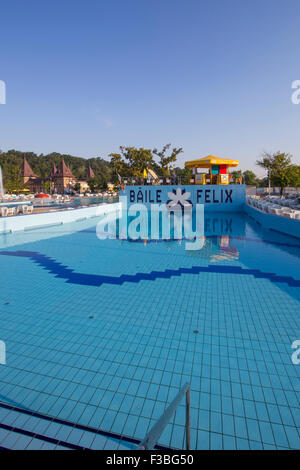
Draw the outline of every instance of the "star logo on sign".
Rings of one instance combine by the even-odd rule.
[[[176,188],[176,193],[174,189],[173,192],[168,192],[168,196],[170,199],[166,204],[168,209],[170,210],[174,210],[191,209],[192,207],[192,202],[188,200],[191,194],[190,192],[183,192],[180,188]]]

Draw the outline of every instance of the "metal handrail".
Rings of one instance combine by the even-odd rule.
[[[154,448],[163,431],[169,422],[176,409],[180,403],[184,395],[186,395],[186,420],[185,424],[186,442],[186,450],[190,450],[190,427],[191,423],[190,402],[190,384],[186,383],[179,392],[175,398],[162,415],[146,436],[140,443],[136,450],[148,450]]]

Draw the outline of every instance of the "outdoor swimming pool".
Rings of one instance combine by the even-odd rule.
[[[300,366],[292,363],[292,343],[300,338],[300,240],[263,229],[243,213],[209,213],[205,220],[205,245],[200,251],[185,251],[184,241],[130,241],[115,239],[99,240],[96,236],[96,218],[56,227],[3,235],[0,253],[1,284],[0,309],[0,339],[6,343],[6,365],[0,365],[0,447],[17,449],[76,448],[134,449],[186,381],[191,383],[191,449],[300,449]],[[171,448],[184,448],[185,407],[183,402],[161,437],[159,445]]]

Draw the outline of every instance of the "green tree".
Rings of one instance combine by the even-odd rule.
[[[242,171],[240,170],[235,170],[231,172],[231,176],[232,176],[234,182],[239,180],[241,181],[242,179]]]
[[[268,187],[268,182],[269,182],[267,177],[263,178],[257,178],[257,186],[260,187],[264,187],[264,188]]]
[[[279,186],[281,194],[282,195],[285,188],[293,183],[293,171],[294,165],[291,164],[291,155],[287,153],[275,152],[277,153],[272,154],[264,152],[261,159],[257,161],[257,165],[267,170],[268,174],[269,182],[276,186]]]
[[[153,149],[153,154],[157,156],[159,159],[158,163],[157,163],[160,174],[164,177],[169,176],[171,170],[173,166],[171,164],[176,162],[177,158],[178,155],[183,152],[183,148],[173,148],[170,155],[166,155],[169,150],[171,146],[170,142],[164,146],[160,152],[157,148]]]
[[[98,189],[101,190],[107,190],[108,186],[107,182],[106,180],[102,180],[98,185]]]
[[[7,192],[17,192],[24,189],[24,187],[20,174],[20,170],[17,166],[13,166],[10,168],[10,172],[8,176],[5,184],[5,188]]]
[[[187,168],[185,167],[183,168],[177,167],[173,169],[178,179],[179,184],[187,184],[189,180],[189,178],[191,178],[193,174],[193,172],[191,168]]]
[[[292,165],[290,169],[291,173],[291,185],[294,187],[298,188],[300,185],[300,166]]]
[[[96,191],[96,187],[97,187],[96,183],[95,178],[89,178],[87,181],[90,191],[93,193]]]
[[[44,180],[43,183],[43,188],[44,192],[49,193],[50,191],[51,184],[49,180]]]
[[[254,172],[250,170],[245,170],[243,173],[243,178],[244,184],[249,185],[256,185],[256,176]]]
[[[107,182],[103,176],[99,175],[94,178],[91,178],[87,181],[90,188],[90,191],[94,193],[95,192],[98,190],[102,190],[107,189]]]
[[[11,184],[12,176],[12,172],[18,170],[23,161],[24,155],[35,173],[44,180],[47,179],[54,164],[58,167],[63,157],[65,161],[70,167],[75,177],[79,179],[85,179],[87,165],[90,164],[96,176],[100,176],[110,182],[113,172],[110,162],[100,157],[94,157],[87,159],[70,155],[61,154],[56,152],[51,153],[47,155],[42,154],[38,155],[32,152],[23,152],[13,149],[0,153],[0,165],[2,168],[4,184],[7,189],[7,183]]]
[[[126,164],[121,155],[117,153],[112,153],[108,155],[111,159],[110,164],[112,168],[113,172],[112,177],[113,182],[115,183],[119,181],[119,176],[127,176],[126,173]]]
[[[75,192],[79,193],[80,191],[80,182],[79,184],[78,182],[74,184],[73,188]]]
[[[148,169],[153,167],[154,161],[152,151],[153,150],[141,148],[129,147],[120,146],[121,153],[127,164],[131,175],[135,177],[142,177],[143,171]]]

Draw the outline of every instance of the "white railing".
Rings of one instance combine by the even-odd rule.
[[[172,402],[165,411],[146,436],[141,442],[137,448],[137,450],[149,450],[154,448],[158,441],[162,433],[169,422],[171,417],[175,412],[183,397],[186,396],[186,420],[185,424],[186,442],[186,450],[190,450],[190,431],[191,423],[190,400],[190,384],[186,383],[181,389]]]

